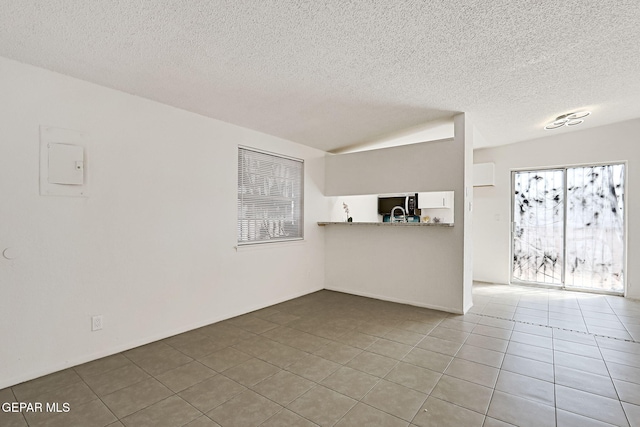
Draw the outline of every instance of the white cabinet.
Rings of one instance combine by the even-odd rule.
[[[432,209],[451,208],[453,203],[454,191],[442,191],[440,192],[430,192],[418,193],[418,209]]]

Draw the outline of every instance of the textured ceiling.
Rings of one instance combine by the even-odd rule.
[[[640,0],[520,0],[431,0],[427,1],[285,0],[191,0],[121,1],[91,0],[5,0],[0,3],[0,55],[215,118],[329,151],[380,139],[426,123],[449,118],[457,112],[469,112],[489,146],[546,136],[543,124],[564,112],[586,108],[595,112],[578,129],[640,117]]]

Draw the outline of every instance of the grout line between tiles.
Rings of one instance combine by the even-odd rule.
[[[639,342],[632,339],[626,339],[607,335],[588,332],[573,329],[557,327],[557,326],[544,325],[539,323],[530,322],[513,319],[509,319],[504,317],[494,316],[489,315],[480,313],[471,313],[478,316],[503,320],[511,321],[515,323],[526,324],[554,329],[572,332],[597,337],[602,337],[612,339],[620,341],[635,343]]]

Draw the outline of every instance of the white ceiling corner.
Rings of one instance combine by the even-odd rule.
[[[451,118],[455,112],[470,112],[488,145],[498,145],[546,136],[543,125],[562,113],[587,107],[595,112],[578,129],[640,117],[640,54],[640,2],[636,0],[587,0],[545,1],[427,0],[346,2],[342,0],[252,1],[170,0],[119,2],[96,0],[25,0],[0,2],[0,55],[131,93],[208,116],[329,151],[356,146]]]

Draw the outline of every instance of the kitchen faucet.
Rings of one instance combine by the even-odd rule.
[[[400,209],[402,213],[402,220],[398,222],[406,222],[406,213],[405,209],[401,206],[395,206],[391,211],[390,218],[390,222],[396,222],[395,219],[394,213],[396,209]]]

